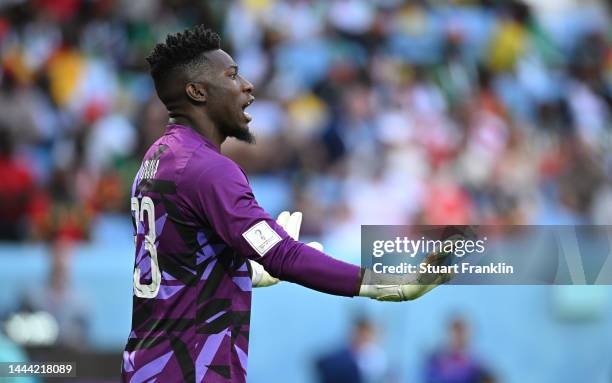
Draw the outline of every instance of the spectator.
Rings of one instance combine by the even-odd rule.
[[[359,318],[354,323],[348,344],[328,354],[324,355],[317,361],[316,366],[320,383],[381,383],[388,382],[390,378],[387,359],[383,349],[377,342],[375,325],[366,318]]]
[[[6,127],[0,127],[0,181],[0,224],[0,240],[21,240],[25,238],[27,234],[27,226],[31,204],[33,199],[33,190],[34,186],[33,177],[29,168],[14,158],[12,133]]]
[[[424,381],[427,383],[487,383],[495,381],[493,377],[470,352],[469,347],[469,329],[467,324],[464,319],[457,317],[450,322],[448,332],[448,343],[441,349],[433,353],[428,359],[425,368],[425,374]]]

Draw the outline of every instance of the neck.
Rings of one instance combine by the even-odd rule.
[[[226,136],[220,133],[211,120],[205,115],[196,117],[170,112],[169,123],[187,126],[191,128],[203,136],[219,149],[226,138]]]

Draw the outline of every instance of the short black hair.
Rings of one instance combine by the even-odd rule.
[[[186,68],[191,65],[199,63],[202,58],[202,54],[209,51],[220,49],[221,42],[218,34],[202,25],[199,25],[175,34],[168,35],[164,43],[158,43],[150,54],[146,59],[150,66],[150,71],[151,75],[156,82],[164,77],[169,72],[178,68]]]

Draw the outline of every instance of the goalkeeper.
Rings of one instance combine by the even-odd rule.
[[[123,355],[122,376],[123,382],[246,382],[252,286],[270,285],[279,279],[297,283],[322,292],[348,297],[361,296],[382,300],[404,301],[416,298],[445,280],[446,276],[434,276],[425,287],[418,284],[376,285],[361,284],[366,273],[360,267],[342,262],[326,255],[316,245],[309,246],[297,241],[301,215],[282,214],[278,224],[258,205],[245,175],[238,165],[220,153],[221,144],[229,137],[252,143],[254,139],[248,127],[251,117],[244,111],[253,101],[253,86],[241,76],[233,59],[221,49],[218,35],[200,26],[168,37],[165,42],[158,44],[148,58],[156,92],[168,111],[169,120],[165,132],[147,151],[133,184],[130,201],[136,246],[133,279],[132,327]]]

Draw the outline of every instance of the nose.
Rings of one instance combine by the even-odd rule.
[[[242,90],[247,93],[249,93],[249,94],[253,92],[254,88],[253,84],[243,77],[241,77],[242,83]]]

